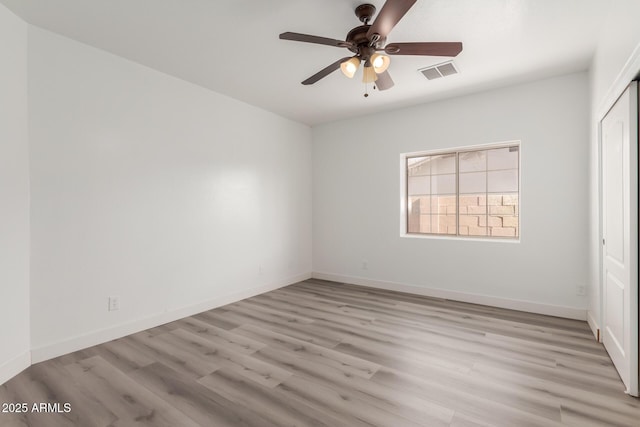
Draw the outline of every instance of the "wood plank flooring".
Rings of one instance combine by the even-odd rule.
[[[640,427],[640,400],[624,395],[624,387],[602,345],[594,341],[587,323],[538,315],[311,279],[300,283],[32,366],[0,387],[0,403],[28,403],[28,413],[0,413],[0,426],[65,426],[258,426],[392,426],[611,426]],[[42,402],[71,403],[70,413],[31,413],[31,405]]]

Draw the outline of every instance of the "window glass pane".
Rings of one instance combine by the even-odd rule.
[[[484,149],[411,157],[406,159],[407,207],[407,232],[429,234],[508,238],[519,237],[519,146],[490,149]]]
[[[496,233],[499,233],[505,237],[519,237],[519,218],[516,216],[502,216],[502,230],[492,230],[492,235],[496,235]]]
[[[431,190],[432,194],[456,194],[456,178],[455,174],[447,174],[445,175],[433,175],[431,182]]]
[[[519,221],[518,214],[519,198],[517,193],[505,194],[489,195],[489,214],[488,223],[490,235],[497,237],[519,237]]]
[[[508,204],[508,199],[512,196],[498,195],[489,195],[489,201],[490,205],[488,206],[489,210],[489,215],[501,215],[516,216],[516,209],[517,204]]]
[[[488,193],[513,192],[518,192],[518,170],[502,170],[500,171],[492,171],[488,172]]]
[[[481,150],[479,151],[463,152],[459,154],[459,171],[464,172],[485,171],[487,167],[487,150]]]
[[[482,193],[486,192],[487,175],[486,172],[474,172],[470,173],[459,173],[459,194],[465,194]]]
[[[488,170],[514,169],[518,169],[519,162],[518,160],[519,156],[518,147],[506,147],[503,148],[488,150]]]
[[[431,209],[430,196],[409,196],[409,214],[429,214]]]
[[[420,229],[420,216],[417,216],[409,214],[407,220],[407,232],[410,233],[418,233]]]
[[[430,174],[430,156],[424,156],[420,157],[407,158],[407,162],[408,176],[426,175]]]
[[[440,174],[455,174],[456,170],[456,154],[447,154],[445,155],[431,156],[431,175]]]
[[[408,195],[426,195],[430,194],[430,181],[431,177],[427,175],[428,176],[410,176],[408,179]]]
[[[431,197],[431,214],[450,215],[456,215],[456,197],[452,195],[453,196],[435,196],[435,195]]]
[[[517,235],[517,227],[490,227],[491,234],[490,235],[494,237],[516,237]]]
[[[486,193],[482,192],[477,194],[463,195],[459,196],[459,208],[460,212],[459,221],[459,234],[467,236],[486,236],[487,234],[486,222],[487,208],[486,201],[487,203]]]
[[[489,194],[487,197],[487,202],[489,206],[503,205],[502,204],[502,199],[503,195],[501,194]]]
[[[456,215],[433,215],[432,222],[432,233],[443,234],[456,234]]]
[[[429,213],[430,209],[430,196],[423,196],[421,197],[410,197],[408,205],[408,232],[413,233],[430,232],[423,230],[430,229],[430,217]]]
[[[432,217],[431,215],[422,215],[421,218],[420,224],[419,233],[432,233],[431,225]]]
[[[486,215],[462,215],[462,213],[459,217],[459,224],[460,235],[473,236],[487,236]]]
[[[461,195],[459,198],[459,210],[461,214],[486,214],[486,197],[485,193],[478,193],[480,194]]]

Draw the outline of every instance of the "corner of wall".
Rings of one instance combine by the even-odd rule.
[[[601,342],[600,329],[598,322],[595,315],[594,314],[591,310],[587,310],[587,322],[594,336],[598,342]]]
[[[0,185],[0,210],[2,214],[0,221],[0,258],[2,262],[0,266],[0,283],[2,283],[2,298],[0,298],[0,322],[3,326],[0,332],[0,385],[30,365],[29,338],[30,331],[29,320],[29,296],[30,240],[29,223],[30,199],[29,180],[27,74],[28,28],[27,23],[0,3],[0,39],[7,42],[0,43],[0,61],[3,71],[0,80],[0,170],[0,182],[8,185]]]
[[[227,294],[211,300],[180,308],[174,310],[135,320],[88,333],[75,336],[63,341],[52,343],[32,349],[30,362],[37,363],[76,351],[116,339],[154,327],[168,323],[206,311],[210,310],[299,282],[313,277],[310,272],[290,277],[284,280],[279,280],[266,285],[258,286],[240,291]]]
[[[386,290],[401,292],[430,297],[508,309],[513,310],[578,320],[587,320],[587,312],[584,308],[553,305],[486,295],[420,286],[410,284],[376,280],[366,278],[319,272],[313,272],[312,277],[318,279],[369,287]]]
[[[22,353],[0,365],[0,386],[6,382],[27,368],[31,365],[31,355],[28,351]]]

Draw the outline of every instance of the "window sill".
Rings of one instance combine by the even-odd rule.
[[[414,234],[415,233],[401,233],[399,237],[404,238],[427,239],[439,240],[462,241],[489,242],[504,243],[520,243],[520,237],[514,238],[486,237],[472,237],[464,236],[442,235]]]

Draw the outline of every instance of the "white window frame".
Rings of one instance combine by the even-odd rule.
[[[405,153],[400,153],[400,237],[409,238],[424,239],[468,241],[520,243],[522,236],[522,159],[523,155],[522,151],[523,145],[521,140],[511,140],[511,141],[445,148]],[[472,151],[503,148],[518,145],[519,154],[518,159],[518,237],[510,237],[476,236],[417,233],[408,233],[408,219],[407,170],[407,158],[449,154],[455,154],[467,151]],[[458,181],[459,173],[456,166],[456,176]],[[459,197],[458,189],[456,189],[456,198]],[[457,210],[456,216],[459,216],[459,211]]]

